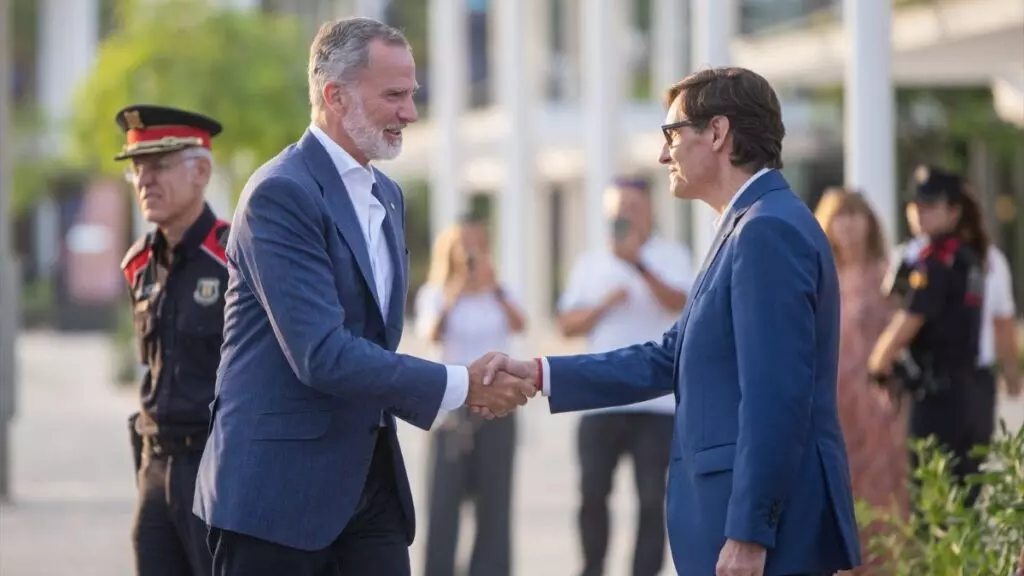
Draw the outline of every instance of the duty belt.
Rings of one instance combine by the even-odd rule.
[[[178,454],[201,451],[204,449],[207,437],[207,434],[195,434],[191,435],[177,435],[173,436],[167,435],[148,435],[144,436],[144,445],[149,452],[157,456]]]

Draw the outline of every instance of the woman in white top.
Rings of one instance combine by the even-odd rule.
[[[487,421],[463,408],[447,415],[432,439],[433,465],[430,495],[425,576],[450,576],[461,571],[454,568],[461,503],[468,498],[473,498],[476,517],[476,534],[468,576],[509,576],[511,572],[511,505],[514,451],[516,440],[515,416]],[[439,234],[435,242],[427,284],[420,289],[416,299],[417,333],[440,346],[441,362],[468,365],[488,351],[507,351],[509,335],[523,330],[526,321],[520,309],[498,284],[492,264],[487,228],[482,221],[468,220]]]

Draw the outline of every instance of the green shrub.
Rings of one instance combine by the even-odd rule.
[[[990,447],[977,447],[975,453],[987,459],[981,473],[967,477],[967,485],[980,485],[980,496],[971,507],[965,504],[968,487],[955,482],[952,475],[953,460],[950,454],[940,449],[932,438],[912,442],[912,448],[922,464],[914,471],[910,491],[913,510],[907,519],[884,514],[862,502],[857,503],[858,522],[862,530],[871,525],[883,527],[869,541],[865,555],[888,559],[884,573],[900,576],[1007,576],[1015,573],[1021,548],[1024,544],[1024,428],[1013,433],[1007,431],[1005,422],[1000,422],[1000,432]]]

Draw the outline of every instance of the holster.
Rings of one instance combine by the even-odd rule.
[[[894,363],[892,373],[888,378],[874,377],[883,386],[888,388],[895,395],[907,394],[915,401],[920,401],[929,395],[940,392],[949,387],[949,377],[936,372],[930,357],[917,360],[905,351],[898,360]]]
[[[143,437],[137,432],[136,424],[140,414],[136,412],[129,416],[128,421],[128,425],[135,473],[136,483],[138,480],[138,475],[142,464],[143,442]]]

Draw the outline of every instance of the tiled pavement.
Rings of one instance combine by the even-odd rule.
[[[130,391],[114,386],[110,342],[102,336],[29,333],[19,339],[21,385],[18,412],[13,431],[13,501],[0,507],[0,576],[131,576],[129,537],[134,487],[125,421],[134,404]],[[515,500],[515,575],[570,576],[578,570],[578,547],[574,530],[577,472],[573,446],[576,417],[548,415],[543,402],[536,402],[522,413]],[[613,499],[614,529],[608,576],[628,575],[631,541],[635,527],[634,506],[628,490],[632,485],[631,469],[624,465],[619,472]],[[422,521],[425,509],[427,434],[403,424],[400,432]],[[1024,401],[1001,403],[1002,412],[1015,427],[1024,424]],[[537,351],[568,351],[565,345],[543,337],[534,339]],[[422,537],[413,548],[414,575],[422,564]],[[406,339],[403,350],[426,353],[417,343]],[[469,537],[472,527],[468,523],[462,533]],[[664,574],[671,573],[667,560]]]

